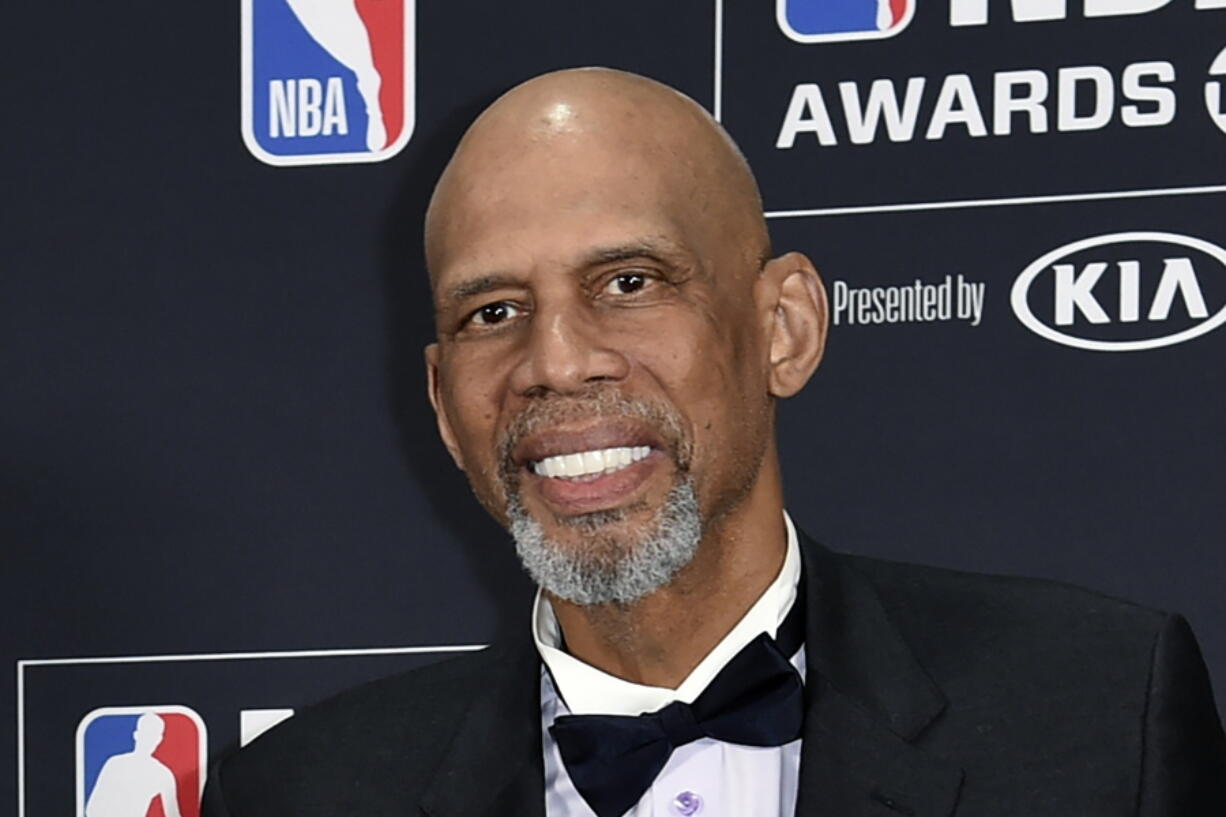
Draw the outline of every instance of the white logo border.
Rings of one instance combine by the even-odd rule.
[[[776,0],[776,20],[781,31],[790,39],[798,43],[806,44],[886,39],[895,36],[907,27],[913,19],[917,0],[908,0],[907,10],[901,20],[886,30],[845,32],[822,34],[804,34],[796,31],[787,19],[786,8],[788,0]]]
[[[378,152],[369,152],[278,155],[270,153],[261,146],[255,136],[253,117],[252,78],[253,71],[252,56],[253,37],[252,20],[254,0],[241,0],[241,67],[240,110],[242,139],[249,152],[263,163],[277,167],[369,163],[385,161],[400,153],[410,140],[416,124],[416,70],[417,46],[415,36],[416,0],[404,0],[404,41],[406,46],[403,95],[404,121],[401,132],[395,142]]]
[[[917,202],[837,206],[766,211],[763,216],[768,219],[785,218],[796,218],[971,208],[1093,201],[1205,194],[1226,193],[1226,183],[1222,184],[1114,191],[1044,194],[1039,195]],[[724,10],[725,0],[714,0],[713,94],[711,112],[716,121],[723,123],[723,75]]]
[[[207,727],[199,714],[189,707],[176,704],[158,704],[142,706],[114,706],[100,707],[90,711],[79,721],[75,738],[76,755],[75,759],[76,777],[76,817],[84,817],[85,807],[84,741],[87,728],[96,718],[111,715],[141,715],[151,712],[158,714],[167,713],[185,715],[197,726],[198,797],[202,797],[207,773]]]
[[[460,644],[453,645],[268,651],[258,652],[235,652],[52,658],[28,659],[20,658],[16,660],[16,756],[18,817],[26,817],[25,698],[26,669],[32,667],[71,665],[162,663],[274,659],[312,658],[469,652],[484,649],[487,644]]]

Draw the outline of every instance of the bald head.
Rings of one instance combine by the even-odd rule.
[[[604,198],[604,206],[642,206],[635,196],[652,197],[697,238],[720,239],[721,249],[760,265],[770,253],[758,187],[740,151],[717,122],[694,101],[665,85],[637,75],[608,69],[586,68],[561,71],[536,77],[510,90],[484,111],[467,131],[437,185],[426,217],[426,254],[433,281],[461,241],[484,223],[483,215],[494,209],[550,204],[561,210],[592,205],[582,194],[585,189],[597,196],[622,186],[635,188],[622,202]]]

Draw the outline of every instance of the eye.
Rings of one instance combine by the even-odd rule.
[[[626,272],[617,275],[610,279],[606,286],[606,291],[612,294],[629,295],[643,290],[649,284],[649,279],[645,274],[636,272]]]
[[[489,326],[502,323],[519,315],[520,309],[506,300],[483,305],[470,315],[469,322],[480,326]]]

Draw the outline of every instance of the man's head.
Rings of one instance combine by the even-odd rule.
[[[757,186],[745,161],[722,129],[696,103],[653,80],[599,68],[546,74],[513,89],[488,108],[469,129],[437,186],[426,221],[426,249],[436,308],[439,341],[427,349],[430,393],[444,441],[485,508],[512,531],[529,571],[551,593],[582,604],[634,601],[666,583],[691,560],[709,531],[750,513],[781,508],[774,437],[774,400],[798,392],[821,359],[827,310],[819,279],[807,259],[795,253],[772,259]]]
[[[149,755],[158,748],[163,738],[165,730],[165,723],[160,716],[154,713],[144,713],[137,720],[133,734],[134,742],[134,751],[139,754]]]

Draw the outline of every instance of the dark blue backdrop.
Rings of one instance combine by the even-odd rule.
[[[240,4],[26,4],[13,11],[3,81],[9,109],[1,281],[0,530],[9,557],[0,592],[9,672],[0,692],[19,739],[0,745],[0,798],[37,817],[73,808],[75,728],[94,707],[182,704],[202,713],[213,752],[237,738],[240,710],[294,707],[359,680],[439,657],[441,652],[352,652],[356,649],[482,644],[501,627],[523,627],[528,589],[502,533],[483,517],[437,440],[423,389],[422,347],[433,333],[420,250],[422,209],[435,178],[464,125],[500,91],[554,67],[601,63],[650,74],[717,108],[760,174],[776,247],[809,252],[831,285],[873,289],[963,278],[984,286],[981,319],[834,326],[827,358],[809,389],[780,409],[789,508],[801,526],[834,548],[976,570],[1052,577],[1187,614],[1201,639],[1221,697],[1226,697],[1226,602],[1223,598],[1223,330],[1147,352],[1097,352],[1051,342],[1027,329],[1010,306],[1012,284],[1031,261],[1074,241],[1124,231],[1166,231],[1225,246],[1226,137],[1205,108],[1209,66],[1224,45],[1225,10],[1178,0],[1147,14],[1086,18],[1074,2],[1066,19],[1013,23],[1009,5],[992,3],[987,26],[950,26],[949,0],[919,1],[912,22],[893,36],[804,44],[785,37],[768,3],[514,3],[424,0],[416,12],[416,130],[406,149],[385,162],[271,168],[249,154],[240,137]],[[867,145],[849,140],[847,99],[866,107],[874,80],[887,80],[901,105],[910,77],[925,77],[911,138],[889,139],[883,117]],[[1111,120],[1095,130],[1058,131],[1060,68],[1098,66],[1112,76]],[[1047,132],[992,133],[999,73],[1037,71],[1049,86]],[[1172,95],[1136,105],[1153,115],[1175,99],[1169,123],[1138,128],[1124,124],[1126,66],[1169,62],[1176,78],[1143,81]],[[1101,327],[1078,312],[1070,333],[1157,338],[1195,322],[1178,295],[1168,321],[1121,322],[1110,283],[1097,294],[1113,321]],[[989,133],[952,124],[941,139],[925,138],[946,76],[967,74]],[[838,143],[824,146],[811,128],[786,149],[775,147],[797,85],[818,86]],[[1226,306],[1226,268],[1196,256],[1196,275],[1210,315]],[[1111,281],[1134,247],[1103,249]],[[1088,117],[1096,106],[1084,81],[1069,106]],[[1140,271],[1149,294],[1162,272],[1152,257]],[[165,660],[87,661],[121,656],[172,656]]]

